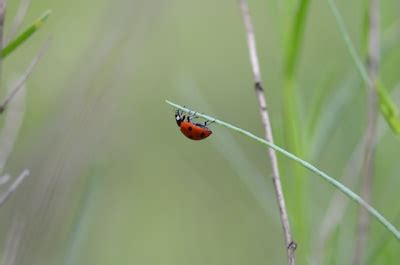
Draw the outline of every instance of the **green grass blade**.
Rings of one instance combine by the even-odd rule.
[[[304,35],[306,20],[310,4],[310,0],[302,0],[294,2],[291,11],[294,7],[294,12],[290,12],[291,16],[287,18],[290,22],[290,26],[289,35],[286,39],[284,64],[283,102],[284,134],[285,146],[296,154],[302,156],[304,155],[303,145],[302,124],[299,116],[297,83],[296,72],[301,52],[301,48]],[[291,186],[295,188],[291,192],[295,202],[293,208],[288,209],[294,213],[296,221],[293,224],[294,230],[298,231],[298,237],[303,243],[303,245],[308,246],[307,238],[307,222],[306,218],[308,209],[307,207],[308,203],[306,195],[308,184],[302,177],[304,169],[297,165],[293,165],[294,185]],[[302,259],[301,255],[299,258]]]
[[[289,158],[295,161],[320,177],[338,189],[351,199],[359,204],[363,207],[385,227],[389,231],[394,235],[396,239],[400,241],[400,231],[392,224],[381,214],[358,195],[351,190],[347,187],[338,181],[311,164],[305,161],[293,154],[280,147],[253,134],[245,130],[235,126],[223,121],[215,119],[215,118],[201,113],[195,112],[197,116],[201,117],[207,120],[213,121],[217,124],[221,125],[247,136],[271,148]],[[194,112],[193,110],[186,108],[182,106],[166,100],[166,103],[174,107],[186,112]]]
[[[0,53],[1,60],[5,58],[13,52],[20,46],[28,39],[38,30],[42,27],[50,15],[51,14],[51,10],[47,10],[30,26],[16,38],[7,45]]]

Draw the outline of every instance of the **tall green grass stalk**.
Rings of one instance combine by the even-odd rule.
[[[297,155],[304,156],[305,152],[303,149],[303,138],[299,116],[297,85],[296,71],[300,56],[305,27],[310,1],[308,0],[302,0],[295,4],[297,5],[287,39],[286,44],[283,78],[283,101],[284,137],[286,148],[293,151]],[[294,181],[291,189],[294,203],[292,208],[295,218],[294,226],[296,231],[303,246],[308,246],[308,242],[305,242],[307,238],[306,233],[306,222],[305,218],[308,214],[306,198],[308,183],[303,179],[304,172],[302,168],[295,164],[292,169]]]
[[[196,113],[196,115],[207,120],[209,120],[235,131],[240,133],[254,140],[271,148],[287,157],[301,165],[305,168],[314,173],[333,186],[338,189],[347,196],[354,201],[366,209],[366,211],[372,215],[376,219],[390,232],[391,232],[396,239],[400,242],[400,231],[392,224],[380,213],[374,208],[365,201],[362,198],[347,187],[321,170],[309,163],[304,160],[280,147],[253,134],[245,130],[223,121],[216,119],[213,117],[192,110],[167,100],[166,99],[166,103],[176,108],[188,113]]]

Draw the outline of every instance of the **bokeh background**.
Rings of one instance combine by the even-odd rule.
[[[265,147],[216,125],[212,125],[213,136],[203,141],[193,142],[182,136],[174,120],[174,110],[163,101],[168,99],[234,124],[259,135],[263,135],[255,97],[244,28],[237,1],[137,0],[79,0],[61,1],[40,0],[31,2],[24,24],[28,25],[46,9],[54,11],[47,24],[30,40],[3,62],[3,88],[23,71],[47,37],[51,36],[50,48],[26,84],[25,97],[21,94],[9,111],[21,118],[21,127],[4,171],[14,176],[26,168],[32,173],[0,211],[2,264],[148,264],[183,265],[286,264],[286,257],[282,232],[271,180],[271,172]],[[326,1],[311,1],[297,73],[297,102],[304,147],[303,157],[336,178],[340,179],[359,192],[359,168],[362,158],[362,139],[366,121],[366,90],[351,59]],[[322,225],[335,190],[310,172],[303,171],[300,194],[293,170],[293,162],[279,156],[285,194],[294,236],[299,245],[297,253],[300,264],[350,264],[355,235],[358,206],[344,198],[346,209],[323,248],[320,243]],[[264,83],[276,142],[284,147],[282,111],[282,73],[286,30],[292,15],[287,7],[297,1],[249,0],[254,24]],[[373,205],[400,227],[400,210],[398,202],[400,142],[380,117],[373,199]],[[400,55],[400,2],[396,0],[381,1],[382,56],[381,75],[398,106]],[[400,255],[398,242],[379,224],[372,219],[370,239],[366,251],[369,264],[397,264]],[[362,38],[365,0],[341,0],[336,2],[357,48]],[[8,1],[6,25],[8,29],[18,7],[18,1]],[[1,116],[3,129],[7,119]]]

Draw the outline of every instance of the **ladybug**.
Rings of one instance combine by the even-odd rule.
[[[212,131],[206,126],[211,123],[213,123],[209,121],[205,121],[204,124],[198,123],[194,123],[190,120],[193,118],[198,118],[194,115],[191,115],[185,116],[182,111],[177,110],[175,114],[175,119],[178,126],[179,128],[180,126],[180,131],[187,137],[192,140],[202,140],[208,137],[212,134]]]

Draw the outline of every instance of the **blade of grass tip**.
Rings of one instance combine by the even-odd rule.
[[[215,123],[226,127],[242,134],[269,147],[300,164],[323,179],[330,184],[338,189],[351,199],[359,204],[363,207],[376,219],[389,231],[394,235],[396,239],[400,241],[400,231],[392,224],[381,214],[374,208],[365,201],[358,195],[351,190],[340,182],[330,176],[316,167],[302,159],[280,147],[253,134],[245,130],[223,121],[216,119],[213,117],[192,110],[167,100],[166,99],[166,103],[174,107],[186,112],[196,113],[196,115],[205,119],[215,122]]]
[[[23,85],[32,72],[34,68],[47,50],[48,46],[48,41],[46,41],[43,45],[41,49],[36,56],[31,62],[31,63],[26,70],[17,81],[13,88],[12,88],[7,96],[0,105],[0,114],[2,114],[6,109],[9,103],[20,89],[24,86]]]
[[[4,59],[14,51],[20,46],[28,39],[38,30],[42,27],[50,15],[52,11],[51,10],[47,10],[30,26],[16,38],[8,44],[5,48],[1,50],[0,55],[0,59]]]
[[[29,170],[24,170],[16,179],[11,185],[8,189],[8,190],[3,193],[0,198],[0,207],[4,205],[5,203],[16,190],[25,179],[30,174]]]
[[[351,40],[347,31],[342,17],[336,5],[334,0],[327,0],[330,6],[332,12],[338,25],[341,34],[345,42],[347,48],[362,78],[365,83],[370,86],[372,82],[369,77],[366,69]],[[400,134],[400,117],[397,115],[392,115],[399,112],[397,106],[395,105],[387,92],[386,88],[381,84],[383,83],[378,77],[378,94],[380,109],[381,113],[394,133],[398,135]]]

